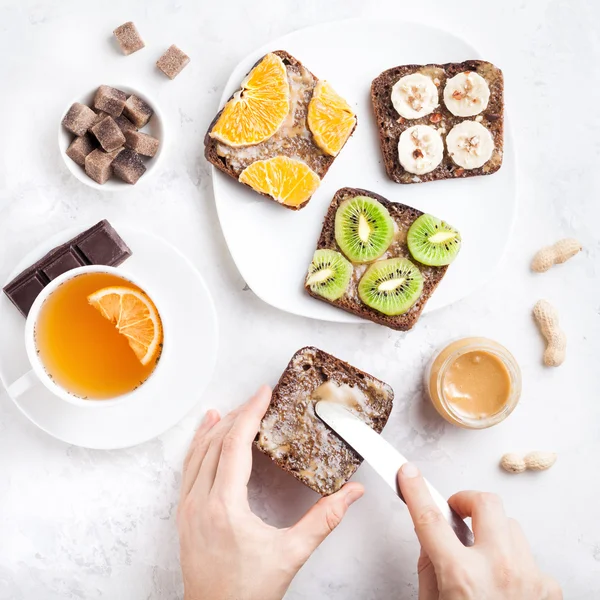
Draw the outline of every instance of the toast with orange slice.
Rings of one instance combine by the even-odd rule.
[[[289,209],[298,210],[306,206],[333,162],[356,127],[356,115],[348,103],[334,91],[330,84],[315,77],[302,63],[286,52],[280,50],[265,55],[254,66],[236,91],[216,116],[209,127],[204,139],[206,159],[221,171]]]

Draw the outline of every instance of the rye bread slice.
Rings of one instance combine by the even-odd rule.
[[[274,389],[270,405],[262,421],[255,443],[256,447],[280,467],[320,494],[329,495],[339,490],[356,471],[362,462],[362,458],[316,416],[314,407],[318,400],[317,388],[328,381],[338,386],[350,386],[361,399],[362,405],[350,402],[351,411],[380,434],[387,421],[392,409],[394,393],[389,385],[335,357],[314,347],[305,347],[295,353]]]
[[[277,156],[286,156],[304,161],[322,180],[333,163],[336,157],[325,154],[316,144],[308,126],[307,118],[308,106],[318,79],[315,75],[311,72],[298,60],[285,51],[280,50],[272,52],[280,57],[286,67],[289,81],[297,86],[297,92],[291,94],[292,106],[290,110],[293,115],[293,122],[287,132],[281,129],[270,138],[257,145],[238,149],[232,148],[210,137],[210,133],[222,113],[223,107],[217,114],[208,128],[204,140],[206,159],[218,169],[237,180],[244,169],[257,160],[271,158]],[[308,204],[310,199],[298,206],[281,205],[292,210],[299,210]],[[255,62],[254,68],[264,57]],[[275,201],[270,195],[261,193]],[[290,129],[293,135],[289,135]]]
[[[406,243],[406,235],[412,223],[423,213],[416,209],[400,203],[392,202],[373,192],[357,188],[342,188],[336,192],[323,222],[323,226],[317,245],[317,249],[329,249],[342,252],[335,239],[335,217],[338,207],[344,200],[358,196],[367,196],[378,201],[386,207],[397,227],[396,233],[388,250],[381,258],[403,257],[409,259],[419,267],[424,279],[423,292],[415,304],[403,315],[389,316],[379,312],[363,304],[358,295],[358,284],[368,265],[354,265],[354,271],[348,288],[343,296],[337,300],[332,301],[312,292],[309,286],[305,285],[306,291],[312,296],[363,318],[396,330],[405,331],[410,330],[418,320],[426,303],[442,279],[448,267],[432,267],[421,264],[411,256]]]
[[[459,63],[455,63],[399,66],[385,71],[373,80],[371,88],[372,104],[379,131],[380,143],[386,170],[390,179],[398,183],[416,183],[447,179],[461,178],[492,174],[501,167],[503,154],[504,97],[504,84],[502,71],[489,62],[477,60],[470,60]],[[439,130],[444,142],[444,156],[439,166],[429,173],[422,175],[415,175],[406,171],[401,165],[398,158],[398,144],[401,133],[408,128],[420,124],[429,125]],[[469,170],[457,166],[448,155],[445,145],[446,136],[454,126],[465,120],[477,120],[493,134],[495,149],[490,160],[480,168]],[[392,87],[400,78],[413,73],[421,73],[431,77],[438,87],[440,105],[433,113],[418,119],[405,119],[397,113],[392,103],[391,96]],[[456,117],[446,107],[443,100],[443,92],[447,79],[465,71],[474,71],[486,80],[490,88],[490,98],[487,108],[479,115],[471,117]]]

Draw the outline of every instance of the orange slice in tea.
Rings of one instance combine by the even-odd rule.
[[[356,124],[356,116],[348,103],[334,91],[330,84],[324,81],[319,81],[315,87],[308,109],[308,125],[314,137],[315,142],[323,151],[332,156],[336,156],[344,145],[352,132]]]
[[[250,72],[242,83],[240,88],[226,104],[214,127],[210,132],[210,136],[230,146],[236,147],[257,144],[269,138],[279,129],[289,112],[290,108],[289,97],[290,93],[286,67],[280,57],[270,52]]]
[[[282,204],[295,207],[304,203],[312,196],[320,184],[320,178],[310,167],[301,161],[284,156],[277,156],[269,159],[256,161],[243,170],[239,177],[239,181],[248,185],[258,192],[269,195]]]
[[[111,321],[117,329],[119,333],[127,337],[127,341],[142,365],[147,365],[155,356],[160,349],[162,341],[162,325],[157,309],[145,293],[127,287],[113,286],[100,289],[87,297],[88,302],[100,312],[102,316]]]

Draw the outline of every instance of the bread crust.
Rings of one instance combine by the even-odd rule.
[[[416,65],[403,65],[385,71],[373,80],[371,87],[371,99],[379,133],[380,144],[386,171],[392,181],[405,184],[488,175],[495,172],[501,167],[503,155],[504,133],[504,83],[502,71],[487,61],[469,60],[459,63]],[[490,97],[487,108],[480,113],[482,125],[490,131],[494,140],[495,149],[489,161],[480,168],[468,170],[457,166],[450,157],[446,149],[445,138],[452,128],[462,121],[477,119],[478,115],[471,117],[456,117],[446,107],[443,101],[443,90],[448,79],[464,71],[474,71],[486,79],[490,88]],[[400,136],[405,129],[420,124],[432,126],[440,130],[444,143],[444,156],[439,166],[429,173],[418,176],[408,172],[401,166],[398,157],[398,144]],[[394,84],[402,77],[414,73],[423,73],[439,80],[438,88],[440,104],[434,113],[418,119],[403,119],[396,111],[391,100],[391,91]],[[432,115],[441,115],[441,120],[434,122],[440,117]]]
[[[256,448],[266,455],[278,466],[318,493],[326,496],[338,491],[356,471],[362,462],[362,458],[314,414],[314,406],[306,406],[317,403],[310,396],[321,384],[331,380],[339,385],[346,384],[357,388],[364,393],[368,403],[369,417],[358,415],[380,434],[388,420],[393,406],[394,392],[388,384],[315,347],[305,347],[295,353],[274,389],[270,405],[262,421],[255,443]],[[287,448],[282,452],[271,444],[283,430],[292,432],[293,439],[286,444]],[[309,415],[308,421],[299,419],[299,414]]]
[[[329,249],[342,252],[335,239],[335,215],[340,204],[346,199],[358,196],[365,196],[375,199],[385,206],[397,225],[399,231],[392,243],[390,257],[402,257],[407,258],[418,265],[424,280],[423,291],[419,299],[404,315],[389,316],[379,312],[363,304],[357,296],[356,289],[359,279],[356,273],[356,269],[346,294],[337,300],[329,300],[315,293],[305,284],[305,290],[312,296],[365,319],[392,329],[402,331],[410,330],[417,322],[427,302],[439,284],[447,270],[449,266],[437,267],[432,267],[421,264],[411,256],[405,241],[409,226],[423,213],[419,210],[400,203],[392,202],[376,193],[358,188],[342,188],[335,194],[324,219],[321,233],[317,243],[317,249]]]
[[[242,169],[236,168],[226,158],[219,155],[218,150],[219,142],[209,135],[223,111],[224,105],[211,122],[204,137],[205,157],[210,163],[224,173],[238,181]],[[305,140],[304,146],[300,150],[300,154],[304,154],[302,158],[319,176],[321,181],[337,157],[325,154],[316,144],[311,135],[309,143]],[[277,50],[272,53],[281,58],[288,72],[297,72],[304,69],[312,79],[312,92],[319,79],[297,59],[284,50]],[[270,195],[252,190],[264,196],[291,210],[299,210],[306,206],[312,197],[301,204],[296,206],[291,206],[279,203]],[[291,150],[283,145],[270,154],[274,156],[290,154]],[[304,125],[308,131],[310,131],[305,115],[302,120]],[[250,71],[263,60],[264,55],[253,65]],[[355,131],[356,124],[351,134]]]

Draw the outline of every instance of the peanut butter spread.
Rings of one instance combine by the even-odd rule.
[[[464,414],[473,418],[481,418],[496,414],[506,405],[511,391],[511,382],[509,373],[506,367],[500,359],[487,351],[478,350],[459,355],[451,364],[446,371],[442,379],[442,387],[444,396],[457,412]]]

